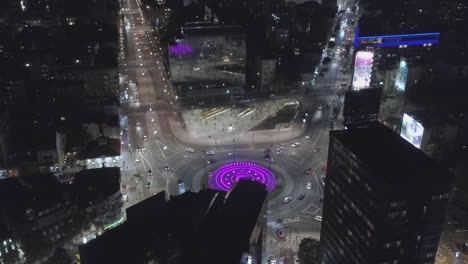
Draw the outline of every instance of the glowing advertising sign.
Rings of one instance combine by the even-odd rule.
[[[395,85],[396,89],[399,91],[405,91],[407,78],[408,72],[408,68],[407,63],[405,58],[401,58],[398,71],[396,76]]]
[[[356,53],[355,64],[353,79],[353,89],[358,90],[366,88],[369,88],[370,84],[372,68],[373,59],[374,51],[359,51]]]
[[[400,136],[415,146],[415,147],[420,148],[423,135],[424,131],[424,127],[418,122],[408,115],[404,113],[402,124]]]
[[[183,55],[188,55],[192,54],[193,50],[191,45],[190,44],[178,43],[174,46],[170,46],[169,53],[172,55],[180,56]]]

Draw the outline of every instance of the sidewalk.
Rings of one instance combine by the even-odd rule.
[[[272,256],[277,257],[283,257],[286,259],[293,259],[298,253],[299,245],[303,238],[312,238],[318,240],[320,239],[320,232],[303,232],[295,236],[293,233],[292,237],[288,237],[289,234],[287,234],[286,238],[282,240],[276,239],[273,234],[268,233],[266,243],[265,245],[266,247],[265,253],[263,255],[263,259],[262,263],[266,263],[268,257]]]

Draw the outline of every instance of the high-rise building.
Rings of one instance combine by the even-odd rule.
[[[322,263],[347,263],[371,264],[380,263],[434,263],[451,187],[452,175],[419,150],[385,126],[377,122],[371,122],[365,126],[339,131],[330,132],[329,152],[324,196],[323,219],[321,233],[321,255]]]

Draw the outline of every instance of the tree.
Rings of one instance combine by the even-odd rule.
[[[73,259],[71,255],[68,253],[66,249],[62,248],[57,248],[54,253],[51,257],[47,259],[46,264],[69,264],[73,263]]]
[[[326,65],[330,63],[331,62],[331,58],[329,57],[325,57],[322,62],[322,64]]]
[[[301,264],[318,264],[319,262],[319,252],[320,242],[317,240],[310,238],[305,238],[300,242],[299,247],[298,256]]]

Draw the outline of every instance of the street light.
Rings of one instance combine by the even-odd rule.
[[[236,161],[236,142],[234,138],[233,140],[233,152],[234,164]]]

